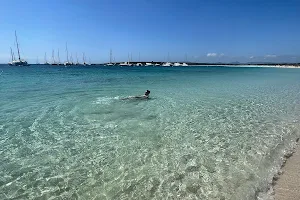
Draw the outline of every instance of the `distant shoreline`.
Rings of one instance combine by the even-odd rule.
[[[182,63],[186,63],[188,67],[189,66],[211,66],[230,67],[261,67],[280,68],[300,68],[300,63],[250,63],[252,64],[248,63],[201,63],[183,62],[179,62]],[[131,65],[132,63],[135,67],[136,64],[140,64],[144,65],[140,67],[142,67],[146,66],[146,63],[151,63],[154,65],[159,64],[158,67],[163,66],[161,65],[165,62],[155,62],[151,61],[153,62],[130,62]],[[106,65],[110,63],[92,63],[92,64],[88,66],[102,65]],[[112,66],[118,66],[122,63],[125,63],[123,62],[117,62]],[[170,66],[173,67],[187,67],[185,66]],[[45,65],[43,64],[29,64],[32,65]],[[3,63],[1,65],[7,65],[9,64]],[[76,66],[85,66],[83,65],[73,65]],[[174,63],[176,62],[172,62],[172,64]],[[153,66],[152,65],[148,65],[151,66]],[[53,65],[48,65],[51,66]]]
[[[261,64],[250,64],[252,65],[246,64],[238,64],[240,65],[226,64],[218,65],[212,64],[214,65],[191,65],[194,66],[213,66],[230,67],[260,67],[267,68],[267,67],[274,68],[300,68],[300,64],[288,64],[284,65],[280,64],[267,64],[269,65]]]
[[[256,62],[258,63],[206,63],[188,62],[169,62],[172,63],[185,63],[190,66],[273,66],[271,67],[276,66],[280,67],[291,66],[300,67],[300,63],[262,63]],[[155,61],[147,62],[142,61],[144,62],[129,62],[132,64],[136,64],[140,63],[144,65],[146,65],[146,63],[152,63],[153,65],[158,64],[162,64],[166,62],[159,62]],[[117,65],[125,62],[115,62],[116,66]],[[99,65],[105,65],[110,63],[99,63]],[[96,65],[98,65],[97,63]]]

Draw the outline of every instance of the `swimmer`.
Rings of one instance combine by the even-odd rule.
[[[122,100],[135,99],[148,99],[149,97],[150,91],[148,90],[146,90],[145,94],[140,96],[130,96],[126,98],[122,98]]]
[[[143,97],[148,98],[149,98],[150,91],[148,90],[146,90],[145,95],[144,93]]]

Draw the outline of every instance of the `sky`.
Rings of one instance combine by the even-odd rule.
[[[77,56],[82,63],[82,54],[93,63],[109,62],[111,49],[114,61],[127,61],[129,56],[134,61],[168,61],[213,62],[300,62],[300,0],[294,0],[160,0],[53,0],[49,1],[41,0],[2,0],[0,8],[0,63],[7,63],[10,59],[10,47],[17,53],[14,32],[17,31],[22,58],[26,59],[29,63],[44,62],[44,56],[47,52],[47,60],[51,61],[52,53],[54,49],[55,59],[59,48],[61,61],[66,60],[66,42],[70,53],[75,61]]]

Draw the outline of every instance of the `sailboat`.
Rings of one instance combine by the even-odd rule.
[[[83,65],[87,65],[87,63],[85,61],[85,54],[83,52]]]
[[[120,63],[119,66],[130,66],[130,63],[128,62],[123,62],[125,63]]]
[[[148,66],[152,66],[154,64],[152,63],[147,62],[145,65]]]
[[[141,64],[140,61],[140,51],[139,54],[139,63],[136,63],[135,66],[143,66],[142,62]]]
[[[13,59],[11,63],[12,66],[27,66],[30,65],[26,62],[28,61],[22,60],[21,61],[20,54],[19,45],[18,43],[16,31],[15,32],[15,37],[17,46],[18,54],[18,60]]]
[[[175,66],[182,66],[182,64],[178,62],[176,62],[172,65]]]
[[[54,51],[54,50],[52,50],[52,64],[50,65],[59,65],[55,62]]]
[[[78,61],[78,57],[76,52],[76,61],[75,65],[80,65],[80,63]]]
[[[15,61],[14,54],[11,47],[10,46],[11,58],[11,62],[8,63],[8,65],[12,66],[13,64],[14,59]]]
[[[107,65],[106,63],[106,66],[113,66],[114,64],[112,62],[112,50],[110,50],[110,61]]]
[[[58,65],[62,65],[64,64],[60,62],[60,61],[59,48],[57,53],[58,61]]]
[[[165,63],[161,65],[165,67],[172,66],[172,63],[168,62]]]
[[[71,53],[70,60],[71,65],[75,64],[73,62],[73,57]]]
[[[70,62],[69,61],[68,53],[67,42],[66,44],[66,48],[67,56],[67,60],[64,64],[65,66],[69,66],[73,64]]]
[[[39,62],[39,58],[37,56],[36,64],[39,65],[40,63]]]
[[[130,58],[128,53],[128,62],[120,63],[119,66],[132,66],[131,62],[130,64]]]
[[[130,62],[132,62],[132,53],[130,53],[130,58],[128,53],[128,65],[130,66],[134,65]]]
[[[49,65],[48,61],[47,60],[47,56],[45,51],[44,60],[44,65]]]
[[[129,53],[128,56],[128,62],[120,63],[119,66],[131,66],[130,62]]]
[[[188,66],[187,62],[186,64],[187,60],[187,54],[185,54],[185,62],[182,63],[182,66]]]

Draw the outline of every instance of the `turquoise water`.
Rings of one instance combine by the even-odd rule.
[[[166,68],[160,67],[69,67],[71,68],[45,66],[9,67],[2,65],[0,71],[0,199],[185,199],[255,199],[260,192],[265,192],[274,174],[278,171],[286,150],[293,146],[295,139],[299,137],[300,101],[300,69],[261,68],[189,67]],[[143,94],[147,88],[151,91],[150,100],[120,100],[124,97]]]

